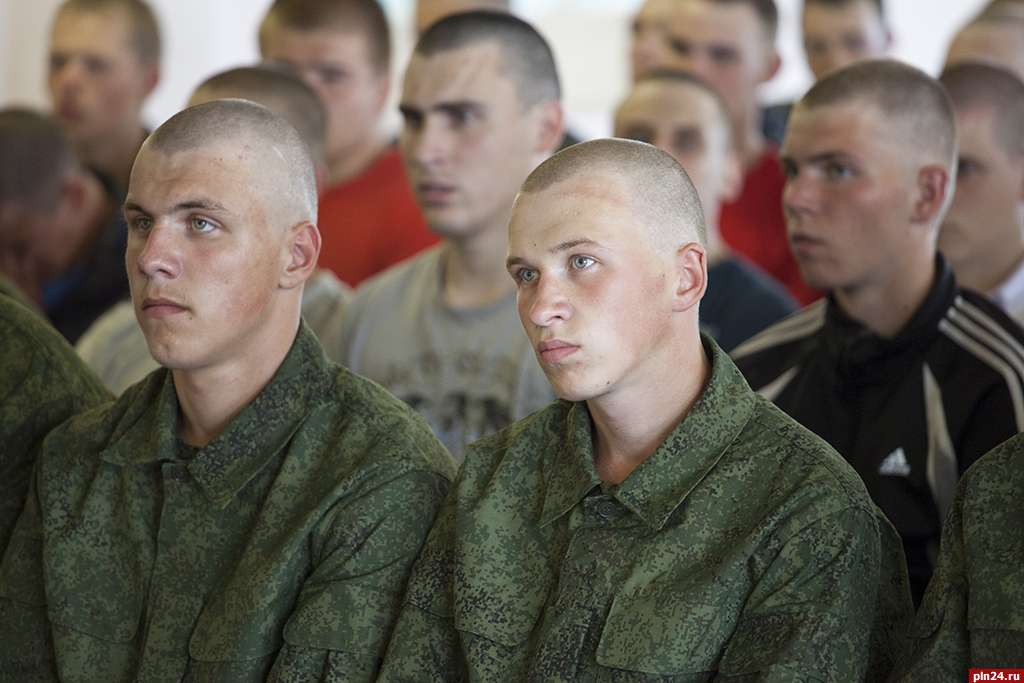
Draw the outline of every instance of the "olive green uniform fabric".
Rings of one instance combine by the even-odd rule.
[[[1018,435],[991,451],[968,469],[961,479],[943,530],[937,570],[929,585],[911,633],[912,646],[899,681],[966,681],[968,667],[1001,667],[1024,668],[1024,497],[1024,435]]]
[[[704,338],[713,365],[709,384],[686,418],[658,449],[619,486],[602,485],[593,466],[592,426],[586,404],[561,401],[472,446],[414,570],[406,600],[382,669],[381,681],[699,681],[725,679],[857,681],[871,668],[875,680],[886,675],[898,631],[909,623],[911,604],[899,542],[852,470],[830,447],[752,392],[724,352]]]
[[[83,681],[263,681],[370,680],[375,676],[412,566],[454,474],[452,460],[420,417],[379,387],[330,362],[305,324],[271,383],[210,443],[201,449],[188,448],[176,438],[177,400],[170,371],[160,369],[132,387],[112,406],[83,414],[48,436],[34,476],[34,486],[0,569],[0,679]]]
[[[6,293],[18,291],[0,277],[0,556],[6,546],[24,502],[33,465],[44,438],[52,429],[72,416],[112,398],[98,379],[76,355],[66,341],[46,320]]]

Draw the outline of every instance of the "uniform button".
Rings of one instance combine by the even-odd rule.
[[[601,501],[597,507],[597,513],[602,519],[607,520],[614,516],[617,512],[619,506],[613,501]]]

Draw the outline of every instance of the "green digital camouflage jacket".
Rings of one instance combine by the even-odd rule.
[[[1024,668],[1024,497],[1024,435],[1019,435],[999,446],[971,466],[961,479],[943,530],[939,560],[911,632],[911,647],[899,681],[967,681],[967,668]]]
[[[46,435],[58,425],[74,415],[112,398],[97,378],[76,355],[64,338],[41,317],[17,300],[7,295],[9,284],[0,279],[0,557],[3,552],[24,502],[34,461]]]
[[[411,577],[409,590],[382,669],[381,681],[699,681],[724,679],[857,681],[886,675],[912,610],[900,543],[851,468],[829,446],[752,392],[725,353],[705,339],[713,367],[709,384],[684,421],[620,486],[603,485],[595,472],[590,417],[585,403],[559,402],[472,446]]]
[[[177,401],[170,372],[158,369],[109,406],[89,411],[48,436],[34,474],[34,485],[0,568],[0,679],[15,681],[264,681],[371,680],[376,674],[411,568],[454,474],[452,460],[421,419],[378,386],[328,361],[314,335],[304,325],[275,377],[214,441],[197,451],[176,439]]]

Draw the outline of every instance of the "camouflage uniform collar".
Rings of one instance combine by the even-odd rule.
[[[701,335],[705,350],[711,362],[711,374],[706,388],[685,418],[647,460],[643,463],[619,486],[610,488],[610,493],[654,530],[662,529],[673,513],[714,468],[751,419],[758,399],[727,354],[708,337]],[[562,452],[553,462],[541,518],[541,525],[550,523],[567,512],[600,483],[593,461],[592,424],[586,405],[582,403],[573,404],[567,417],[568,437]]]
[[[226,506],[240,489],[273,457],[285,446],[318,402],[329,393],[329,362],[316,338],[303,322],[291,348],[269,384],[228,426],[222,433],[188,462],[187,467],[210,501],[221,507]],[[143,413],[137,417],[101,455],[105,461],[121,465],[134,465],[178,459],[176,431],[178,404],[170,371],[163,371],[164,379],[158,393],[143,405]]]

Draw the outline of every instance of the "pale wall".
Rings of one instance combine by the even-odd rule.
[[[565,85],[566,103],[575,129],[584,134],[599,135],[607,132],[608,112],[625,89],[627,73],[625,60],[629,18],[638,0],[520,0],[515,5],[521,14],[537,24],[555,47]],[[270,0],[151,0],[163,24],[165,45],[163,80],[146,108],[148,124],[157,125],[180,107],[195,84],[214,71],[256,59],[255,29]],[[15,102],[46,107],[44,83],[46,46],[50,17],[60,0],[0,0],[0,107]],[[889,0],[891,22],[896,34],[895,55],[933,73],[939,68],[947,42],[954,31],[984,0]],[[800,53],[797,19],[801,0],[778,0],[783,21],[779,44],[785,64],[779,75],[761,93],[766,102],[790,99],[808,86],[809,76]],[[409,18],[412,0],[384,0],[395,26],[397,73],[409,49]]]

